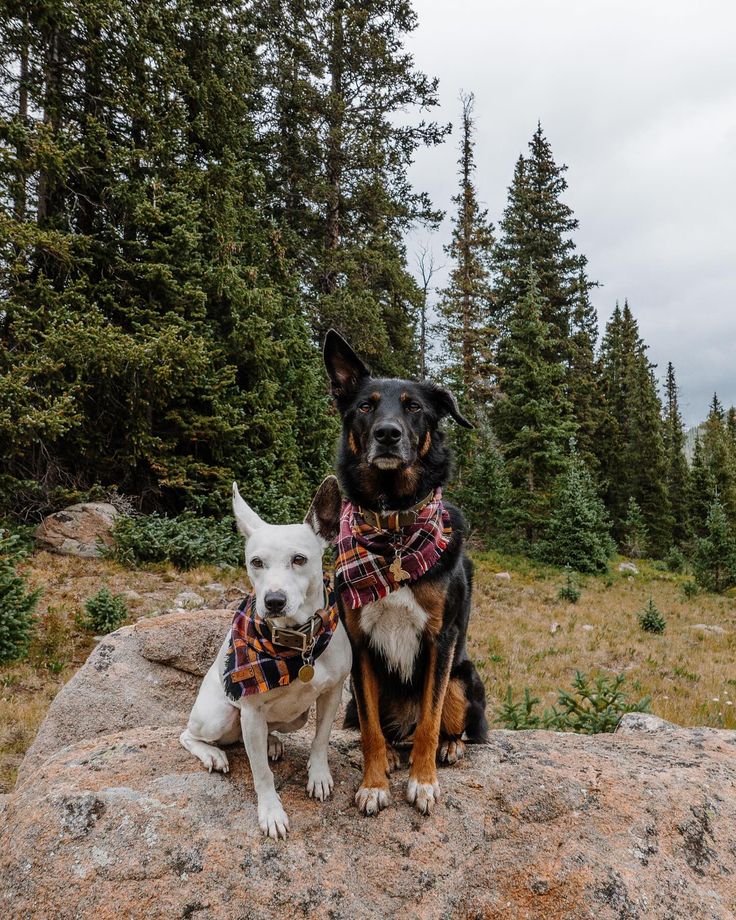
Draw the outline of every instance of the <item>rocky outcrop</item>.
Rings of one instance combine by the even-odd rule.
[[[357,735],[335,729],[331,757],[336,793],[325,805],[307,798],[305,791],[309,736],[305,730],[287,738],[285,757],[273,770],[293,830],[287,842],[264,840],[258,828],[250,772],[238,745],[230,751],[231,774],[209,774],[178,743],[178,734],[222,626],[231,612],[175,614],[122,630],[107,639],[54,703],[17,785],[0,818],[0,915],[16,918],[261,918],[431,918],[657,920],[731,920],[736,914],[736,733],[706,729],[683,729],[647,715],[627,715],[617,734],[590,737],[539,732],[492,732],[489,745],[470,748],[466,759],[439,774],[444,796],[432,817],[423,819],[403,799],[406,769],[391,776],[393,806],[376,818],[361,818],[352,804],[362,762]],[[99,711],[82,719],[78,693]]]
[[[95,558],[101,555],[100,544],[111,547],[113,543],[112,530],[118,512],[112,504],[100,502],[87,502],[73,505],[46,517],[36,529],[35,538],[38,547],[59,554]]]

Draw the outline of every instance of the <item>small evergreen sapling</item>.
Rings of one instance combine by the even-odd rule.
[[[82,621],[84,627],[100,635],[105,635],[113,631],[128,618],[129,612],[122,595],[114,595],[104,586],[98,592],[87,599],[84,605],[84,614]]]
[[[666,625],[666,621],[664,617],[657,607],[651,596],[648,602],[644,609],[639,615],[639,622],[642,629],[646,632],[657,634],[661,634],[665,631]]]
[[[684,571],[686,562],[685,557],[681,549],[677,546],[672,546],[671,548],[665,557],[664,562],[668,571],[675,573],[680,573]]]
[[[26,656],[34,625],[33,614],[41,591],[28,591],[26,578],[17,572],[17,565],[24,555],[19,547],[20,537],[0,530],[0,663],[14,660]]]
[[[566,570],[566,581],[564,585],[559,588],[558,595],[558,599],[567,601],[574,604],[579,600],[581,593],[577,580],[571,568],[567,565]]]

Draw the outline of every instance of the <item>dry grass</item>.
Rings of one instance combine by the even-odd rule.
[[[545,706],[555,701],[557,687],[569,688],[576,670],[626,673],[628,691],[634,699],[650,693],[655,714],[684,725],[705,724],[736,729],[736,599],[702,594],[688,601],[681,591],[686,578],[658,571],[649,563],[639,563],[641,575],[630,577],[615,572],[608,578],[580,578],[582,596],[576,605],[557,600],[557,591],[566,578],[557,570],[536,566],[524,559],[476,552],[475,602],[468,645],[488,689],[490,720],[510,684],[519,694],[527,685]],[[39,628],[28,661],[0,669],[0,793],[11,789],[18,766],[55,694],[86,658],[95,641],[76,626],[76,617],[85,599],[105,585],[114,593],[135,592],[128,600],[132,620],[167,610],[181,590],[194,589],[215,604],[219,597],[203,589],[211,582],[243,587],[243,570],[224,571],[208,566],[183,573],[167,566],[134,571],[105,560],[84,560],[36,552],[25,567],[33,585],[44,589],[39,606]],[[642,632],[637,615],[651,596],[668,621],[662,636]],[[722,636],[690,628],[697,623],[713,624],[727,630]],[[511,582],[496,580],[495,572],[510,571]],[[551,634],[552,623],[560,626]]]
[[[83,663],[93,646],[95,640],[78,626],[76,620],[85,600],[105,585],[114,593],[136,592],[126,598],[132,622],[142,616],[150,616],[172,607],[174,598],[183,590],[195,590],[215,605],[220,593],[203,590],[207,584],[217,582],[225,586],[243,586],[244,574],[242,570],[221,570],[208,565],[185,573],[165,566],[133,571],[108,560],[89,560],[38,552],[22,567],[29,575],[31,585],[43,589],[37,610],[38,626],[28,661],[0,668],[0,793],[8,791],[14,783],[18,765],[31,743],[52,699],[63,685]]]
[[[613,564],[609,578],[580,578],[581,598],[575,605],[557,599],[557,592],[566,577],[557,570],[534,566],[526,560],[487,554],[476,554],[475,603],[470,632],[470,652],[478,665],[489,695],[489,715],[494,719],[497,706],[511,684],[517,696],[527,686],[545,707],[555,701],[557,688],[569,689],[576,670],[626,674],[629,697],[636,700],[651,694],[653,713],[680,724],[736,728],[736,599],[704,594],[687,600],[681,586],[690,578],[659,571],[649,562],[639,562],[640,575],[619,574]],[[653,635],[640,629],[638,615],[651,596],[668,623],[663,635]],[[700,623],[724,628],[725,634],[710,633],[692,627]],[[495,573],[508,570],[512,576],[511,582],[496,580]]]

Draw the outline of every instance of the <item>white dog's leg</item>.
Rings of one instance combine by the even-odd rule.
[[[342,695],[342,684],[338,684],[320,696],[317,701],[316,728],[315,736],[311,746],[308,768],[308,780],[307,789],[308,795],[322,801],[328,798],[333,789],[333,782],[328,763],[328,750],[330,733]]]
[[[268,763],[268,725],[264,715],[253,707],[246,705],[241,709],[241,725],[244,744],[249,760],[258,802],[258,818],[260,827],[265,834],[273,839],[286,838],[289,827],[288,819],[275,788],[273,776]]]
[[[226,754],[212,743],[218,741],[231,742],[237,739],[239,714],[238,708],[229,701],[222,688],[216,661],[204,678],[190,716],[188,725],[180,737],[181,744],[202,762],[209,771],[215,770],[228,773],[229,766]]]

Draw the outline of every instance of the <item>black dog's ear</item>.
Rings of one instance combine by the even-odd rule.
[[[324,362],[331,381],[332,394],[338,401],[351,394],[362,380],[370,376],[370,371],[340,334],[331,328],[327,333],[324,344]]]
[[[434,384],[427,384],[428,395],[435,408],[440,419],[449,415],[460,425],[465,428],[470,429],[474,428],[473,424],[466,419],[461,413],[454,395],[447,389]]]
[[[325,478],[319,487],[313,499],[304,521],[326,544],[332,543],[338,535],[342,502],[338,481],[336,476],[332,475]]]

